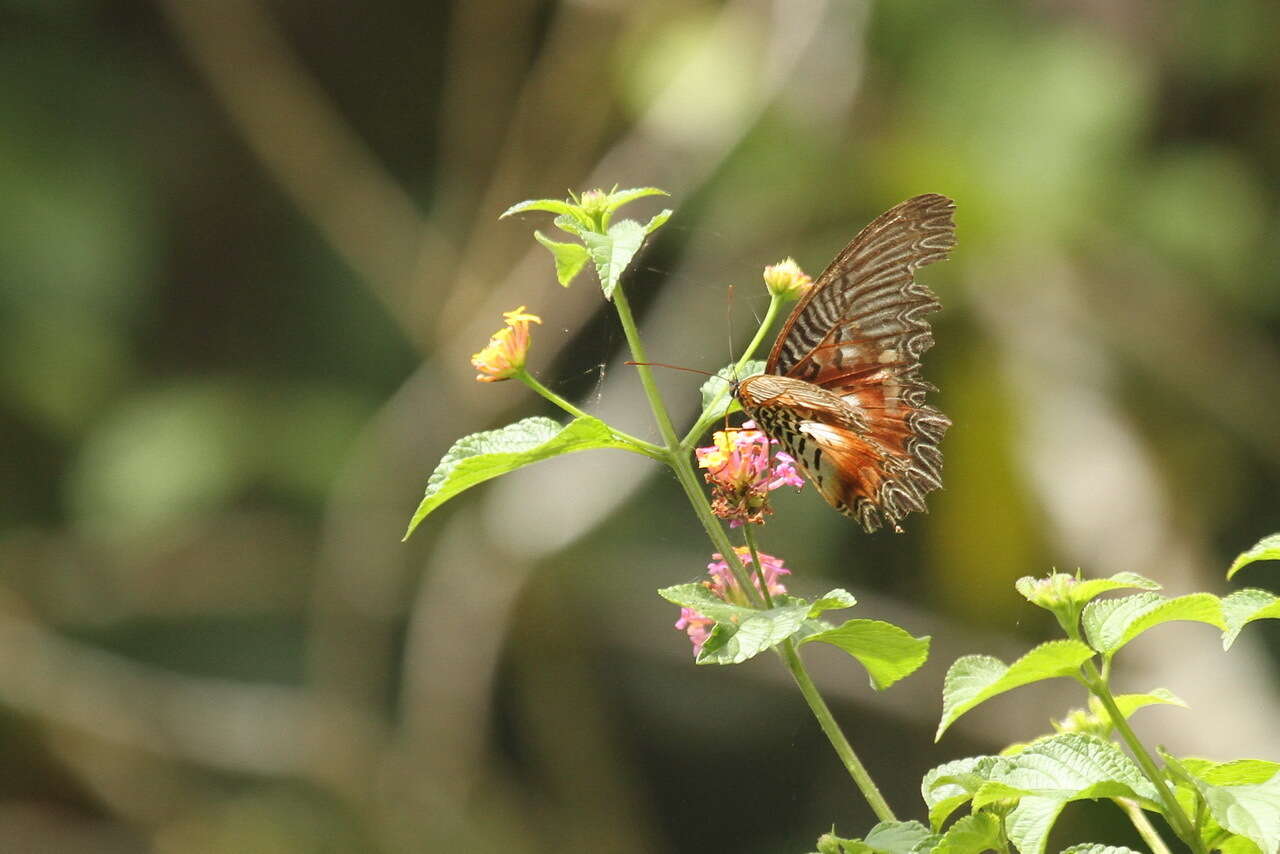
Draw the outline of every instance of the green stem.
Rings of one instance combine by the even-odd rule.
[[[765,316],[752,340],[734,366],[733,373],[738,379],[747,362],[751,359],[773,325],[785,301],[773,295]],[[687,452],[696,444],[708,427],[720,417],[716,410],[719,403],[729,391],[729,386],[726,382],[724,388],[720,389],[705,408],[703,413],[681,442],[681,446]]]
[[[579,418],[594,418],[580,409],[545,386],[522,367],[515,376],[540,395],[573,416]],[[666,449],[662,447],[626,433],[611,426],[607,425],[611,433],[616,437],[634,446],[635,451],[660,461],[666,461]]]
[[[781,644],[781,654],[796,683],[814,715],[846,769],[880,821],[896,821],[896,817],[858,758],[851,745],[840,728],[803,665],[793,640],[789,638]]]
[[[1181,808],[1153,759],[1132,729],[1117,705],[1107,682],[1092,661],[1087,661],[1084,667],[1089,690],[1098,698],[1110,717],[1117,731],[1130,750],[1144,773],[1156,789],[1165,808],[1165,814],[1176,834],[1198,854],[1205,854],[1204,847],[1191,820]]]
[[[709,537],[721,554],[733,575],[753,605],[763,605],[763,599],[750,582],[750,578],[719,521],[710,508],[689,458],[687,450],[682,447],[662,398],[648,366],[640,363],[637,368],[643,388],[666,446],[662,451],[661,459],[671,468]],[[649,361],[634,320],[623,286],[620,282],[613,292],[613,301],[634,361],[642,363]]]
[[[1126,798],[1114,798],[1113,800],[1127,815],[1131,823],[1145,842],[1151,848],[1152,854],[1171,854],[1167,846],[1140,806],[1133,800]]]
[[[761,563],[753,529],[750,524],[745,524],[743,529],[744,539],[752,559],[752,563],[766,607],[774,608],[774,602],[765,577]]]

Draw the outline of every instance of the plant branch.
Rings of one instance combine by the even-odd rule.
[[[880,821],[896,821],[896,817],[854,751],[806,670],[792,639],[788,638],[781,645],[781,654],[796,683],[814,715],[846,769]]]
[[[515,376],[538,394],[576,418],[594,418],[541,383],[526,370],[522,368]],[[607,424],[609,430],[618,438],[634,446],[634,451],[663,462],[667,460],[666,451],[662,446],[651,443],[620,430]]]
[[[1152,854],[1171,854],[1167,846],[1140,806],[1130,798],[1114,798],[1113,801],[1125,812],[1131,823],[1145,842],[1151,847]]]
[[[1144,773],[1156,789],[1164,806],[1166,816],[1177,835],[1198,854],[1205,854],[1205,849],[1192,821],[1181,808],[1151,756],[1129,725],[1125,717],[1117,705],[1107,682],[1091,660],[1084,665],[1088,688],[1099,699],[1109,715],[1116,730],[1129,748]]]

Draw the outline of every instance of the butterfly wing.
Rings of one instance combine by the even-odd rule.
[[[827,501],[872,531],[884,520],[894,527],[909,511],[925,511],[924,494],[941,486],[941,455],[938,445],[951,421],[923,400],[933,387],[919,378],[921,356],[934,344],[926,315],[941,308],[935,294],[914,279],[914,270],[943,259],[955,244],[954,203],[943,195],[929,194],[908,199],[874,220],[835,258],[787,320],[766,363],[766,372],[816,386],[839,401],[809,412],[792,424],[792,443],[814,446],[806,467]]]

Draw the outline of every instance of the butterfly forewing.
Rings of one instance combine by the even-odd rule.
[[[955,244],[952,201],[942,195],[928,194],[906,200],[872,222],[836,257],[789,316],[768,358],[765,374],[742,381],[737,391],[745,409],[794,456],[829,503],[871,531],[886,522],[895,528],[907,512],[925,512],[924,494],[941,486],[941,455],[937,445],[951,422],[923,399],[932,386],[919,378],[921,356],[934,343],[926,315],[941,308],[935,295],[912,277],[917,268],[944,259]]]

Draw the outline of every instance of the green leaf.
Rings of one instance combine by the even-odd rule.
[[[644,228],[633,220],[623,220],[609,227],[607,234],[584,232],[582,238],[590,252],[606,299],[610,300],[620,278],[643,243],[645,236]]]
[[[533,211],[544,211],[558,214],[576,221],[587,228],[593,226],[590,220],[578,206],[564,200],[548,199],[522,201],[510,207],[500,215],[499,220],[518,213]]]
[[[1184,708],[1188,707],[1186,703],[1166,689],[1162,688],[1157,688],[1145,694],[1129,694],[1117,695],[1113,698],[1125,719],[1129,718],[1134,712],[1143,707],[1160,704],[1180,706]],[[1106,710],[1097,699],[1091,696],[1089,700],[1091,711],[1102,720],[1108,720]]]
[[[717,622],[704,644],[696,660],[698,664],[737,664],[749,659],[790,637],[798,631],[805,619],[808,609],[806,602],[801,604],[751,611],[751,615],[740,622]]]
[[[1082,624],[1090,644],[1108,658],[1130,641],[1152,627],[1171,621],[1193,621],[1207,623],[1225,631],[1221,601],[1209,593],[1199,593],[1168,599],[1154,593],[1143,593],[1127,597],[1091,602],[1084,610]]]
[[[966,800],[972,800],[973,808],[1016,799],[1018,804],[1005,819],[1005,832],[1023,854],[1040,854],[1044,849],[1048,834],[1064,806],[1073,800],[1128,797],[1156,809],[1157,792],[1131,759],[1113,743],[1093,735],[1081,733],[1066,733],[1038,740],[1014,756],[968,758],[937,767],[926,774],[922,791],[930,810],[930,820],[936,828]]]
[[[1280,598],[1266,591],[1255,589],[1245,589],[1228,595],[1221,601],[1226,627],[1223,636],[1223,648],[1229,649],[1246,624],[1255,620],[1280,618]]]
[[[646,235],[650,234],[665,224],[668,219],[672,216],[673,212],[671,209],[664,209],[650,219],[643,227]]]
[[[737,400],[729,396],[728,391],[733,380],[764,373],[765,362],[760,360],[750,360],[744,365],[741,377],[735,376],[736,363],[728,365],[718,371],[715,376],[706,380],[701,387],[703,417],[721,418],[730,413],[742,410]]]
[[[1264,560],[1280,560],[1280,532],[1260,539],[1253,547],[1237,556],[1228,570],[1227,577],[1229,579],[1242,568],[1253,562]]]
[[[971,799],[992,775],[994,766],[1010,761],[1001,756],[980,756],[955,760],[933,768],[922,779],[921,794],[929,810],[929,820],[932,827],[940,828],[955,810]]]
[[[1004,852],[1005,846],[1000,820],[989,812],[979,812],[960,819],[947,830],[934,850],[932,854],[979,854],[986,851]]]
[[[815,618],[827,610],[836,610],[854,607],[858,601],[853,595],[841,588],[837,588],[830,591],[822,597],[814,601],[810,606],[808,617]]]
[[[653,187],[646,187],[623,190],[617,190],[608,194],[606,205],[606,210],[611,213],[622,206],[640,198],[657,195],[670,196],[669,192]]]
[[[551,251],[554,257],[558,280],[561,285],[567,287],[570,283],[580,272],[590,258],[590,254],[584,246],[576,243],[564,243],[553,241],[546,237],[540,232],[535,230],[534,235],[536,240]]]
[[[1122,846],[1110,846],[1097,843],[1080,843],[1062,850],[1061,854],[1140,854],[1142,853]]]
[[[593,227],[589,224],[585,226],[577,219],[573,216],[567,215],[559,215],[553,221],[554,225],[564,231],[580,238],[583,236],[584,232],[591,231]]]
[[[429,478],[424,496],[410,522],[404,538],[408,538],[426,516],[446,501],[463,491],[482,482],[542,460],[568,453],[599,448],[635,449],[631,444],[616,437],[604,422],[590,417],[578,418],[563,426],[546,417],[531,417],[498,429],[471,434],[458,440],[446,453]]]
[[[888,821],[879,823],[870,830],[863,841],[874,851],[884,854],[910,854],[917,851],[931,849],[939,837],[918,821]]]
[[[801,630],[811,606],[803,600],[790,599],[777,607],[760,610],[724,602],[712,593],[705,585],[696,582],[660,589],[659,595],[675,604],[690,608],[716,622],[696,661],[700,664],[736,664],[746,660],[792,636]]]
[[[1019,593],[1034,604],[1045,606],[1042,601],[1047,593],[1057,593],[1058,597],[1082,606],[1103,593],[1120,589],[1159,590],[1160,584],[1133,572],[1122,572],[1105,579],[1081,579],[1065,573],[1054,573],[1045,578],[1025,577],[1016,580],[1015,586]]]
[[[980,655],[965,656],[959,659],[950,667],[944,680],[943,713],[935,739],[939,740],[948,727],[960,716],[990,698],[1016,687],[1049,678],[1075,676],[1083,663],[1093,656],[1094,652],[1085,644],[1072,640],[1059,640],[1045,643],[1033,649],[1010,666],[993,657]]]
[[[858,660],[867,669],[873,688],[883,690],[918,669],[928,657],[930,637],[915,638],[899,626],[876,620],[850,620],[839,627],[804,638],[803,643],[822,642],[838,647]]]
[[[1280,763],[1272,761],[1255,759],[1243,759],[1220,763],[1196,758],[1183,758],[1178,762],[1185,771],[1203,782],[1218,786],[1229,786],[1264,783],[1272,779],[1280,770]]]
[[[1122,797],[1137,799],[1155,807],[1158,794],[1133,761],[1113,743],[1096,736],[1080,733],[1067,733],[1038,741],[1016,756],[1008,758],[1008,764],[994,767],[992,784],[999,784],[998,799],[1007,798],[1013,790],[1021,794],[1018,805],[1006,818],[1005,828],[1010,841],[1024,854],[1042,854],[1050,831],[1065,804],[1075,800]],[[983,795],[981,790],[973,800],[978,807]]]
[[[1255,843],[1266,854],[1275,854],[1280,847],[1280,775],[1273,774],[1266,782],[1235,785],[1213,785],[1197,777],[1196,783],[1211,815],[1224,828]]]

